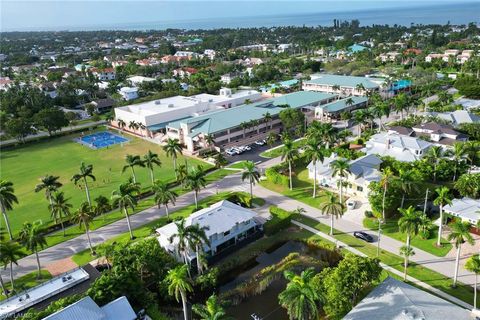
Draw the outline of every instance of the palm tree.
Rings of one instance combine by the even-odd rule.
[[[309,139],[309,140],[305,146],[305,154],[307,161],[311,162],[313,166],[314,170],[314,174],[313,193],[312,197],[314,198],[316,197],[317,177],[317,163],[319,160],[322,164],[323,163],[325,154],[325,150],[319,146],[319,144],[317,140]]]
[[[175,177],[178,178],[176,168],[177,168],[176,163],[178,155],[178,154],[182,154],[182,146],[180,143],[178,139],[173,139],[169,138],[167,141],[166,145],[163,146],[163,149],[168,157],[172,157],[173,161],[173,164],[175,172]]]
[[[126,126],[126,124],[124,120],[120,119],[118,119],[117,122],[118,127],[121,129],[122,135]]]
[[[467,260],[465,265],[465,269],[475,274],[474,291],[474,301],[473,306],[474,304],[474,309],[477,309],[477,277],[479,273],[480,275],[480,255],[478,254],[474,254]]]
[[[401,256],[404,256],[404,281],[408,280],[407,279],[407,272],[409,257],[413,256],[415,254],[414,249],[408,246],[404,245],[400,248],[400,252],[399,252]]]
[[[480,157],[480,143],[476,141],[469,141],[465,143],[466,152],[465,150],[467,160],[470,162],[469,174],[470,173],[474,163],[475,163],[476,159]]]
[[[203,166],[198,165],[197,168],[193,168],[187,175],[185,181],[185,186],[194,192],[195,205],[198,210],[198,194],[201,189],[202,188],[206,186],[205,173],[202,167]]]
[[[179,254],[182,258],[185,264],[185,265],[189,265],[189,261],[187,255],[188,254],[190,237],[189,230],[190,230],[188,226],[186,226],[186,219],[182,219],[174,222],[176,226],[176,233],[169,238],[169,243],[173,243],[175,239],[178,239],[178,243],[176,244],[176,248]],[[190,273],[189,268],[187,273]]]
[[[69,216],[70,214],[70,210],[73,206],[68,202],[71,198],[65,198],[64,193],[65,192],[56,192],[52,197],[52,204],[50,205],[50,209],[52,213],[52,216],[56,222],[57,221],[60,220],[61,227],[63,232],[63,236],[65,236],[65,231],[63,219]]]
[[[7,214],[7,211],[13,209],[13,204],[16,203],[18,204],[18,200],[14,193],[13,183],[9,181],[5,180],[0,180],[0,204],[2,212],[10,239],[11,241],[13,238]]]
[[[322,214],[331,216],[330,217],[330,235],[333,235],[334,223],[334,218],[337,218],[343,215],[343,207],[342,203],[339,202],[337,196],[332,192],[326,191],[326,202],[323,202],[320,206],[320,208],[322,212]]]
[[[294,146],[293,141],[289,139],[287,139],[283,141],[284,146],[283,146],[282,150],[281,161],[285,160],[288,162],[289,172],[289,187],[291,191],[293,189],[292,182],[292,163],[296,158],[298,155],[298,151]]]
[[[76,186],[80,180],[83,180],[85,188],[87,200],[88,203],[91,207],[91,202],[87,179],[88,178],[92,179],[93,181],[97,180],[93,174],[93,166],[91,165],[85,165],[83,161],[82,163],[81,161],[80,172],[72,176],[71,180],[73,181]]]
[[[345,159],[338,159],[331,162],[330,166],[332,169],[332,176],[334,177],[338,176],[339,177],[340,197],[340,203],[343,204],[343,188],[344,180],[350,172],[350,166],[347,160]]]
[[[169,211],[168,206],[170,203],[175,206],[176,197],[177,199],[178,195],[175,191],[169,189],[167,184],[161,181],[157,180],[156,180],[153,185],[152,189],[154,193],[154,200],[160,210],[161,205],[164,205],[167,217],[168,219],[169,215]]]
[[[414,176],[412,171],[400,169],[399,172],[399,176],[397,181],[399,182],[399,186],[402,191],[402,193],[401,208],[405,207],[404,206],[405,199],[407,194],[409,194],[413,191],[418,191],[418,182],[419,182]]]
[[[3,280],[3,277],[0,273],[0,285],[2,289],[2,291],[5,297],[8,297],[8,292],[5,286],[5,284]],[[4,257],[2,254],[1,248],[3,245],[3,240],[0,244],[0,264],[5,266],[5,268],[8,264],[8,262],[6,261],[4,261]]]
[[[426,158],[429,162],[433,162],[433,178],[434,182],[436,181],[437,167],[439,162],[443,155],[443,151],[442,147],[433,145],[435,146],[430,147],[428,151],[427,152]]]
[[[45,190],[45,196],[49,203],[50,210],[53,203],[52,196],[62,185],[63,184],[58,181],[59,177],[60,176],[57,176],[47,175],[41,178],[40,179],[40,183],[36,185],[34,191],[37,192],[42,191],[40,190]],[[54,218],[55,224],[57,221],[51,210],[52,215]]]
[[[161,166],[161,161],[159,158],[158,154],[154,153],[150,150],[148,150],[147,154],[144,155],[143,163],[150,171],[151,181],[153,186],[155,180],[154,177],[154,166]]]
[[[110,211],[111,211],[112,208],[111,207],[109,198],[106,197],[102,195],[100,195],[94,199],[95,203],[96,203],[95,208],[95,214],[98,215],[102,215]]]
[[[450,190],[445,186],[436,189],[437,196],[434,200],[434,205],[435,205],[439,206],[440,216],[439,230],[438,231],[437,246],[441,246],[441,240],[442,230],[444,222],[444,218],[443,216],[444,210],[443,210],[445,205],[451,205],[452,201],[452,198],[450,194],[449,195]]]
[[[335,84],[332,86],[332,90],[337,93],[338,93],[339,90],[340,92],[340,87],[341,89],[340,85]]]
[[[277,140],[278,136],[277,134],[273,132],[269,132],[268,136],[267,134],[266,142],[268,146],[272,147],[275,143]]]
[[[87,237],[89,245],[90,250],[93,256],[95,253],[92,246],[92,245],[89,232],[90,224],[92,222],[93,218],[93,211],[91,207],[88,203],[89,202],[83,202],[75,213],[74,217],[77,224],[78,222],[79,228],[85,227]]]
[[[242,127],[243,133],[243,137],[245,140],[246,132],[246,128],[247,130],[250,126],[251,125],[247,122],[241,122],[240,125],[241,129]]]
[[[19,235],[20,243],[26,248],[31,251],[35,253],[36,258],[37,262],[37,278],[41,278],[41,268],[39,256],[38,252],[39,248],[43,249],[46,245],[46,240],[41,222],[32,223],[26,222],[23,226],[22,230],[21,230]]]
[[[15,291],[14,285],[13,270],[13,264],[18,265],[18,259],[24,255],[23,251],[21,246],[16,242],[12,241],[2,242],[2,244],[0,247],[0,260],[4,265],[5,269],[7,265],[9,265],[10,271],[10,280],[12,291]]]
[[[203,252],[203,248],[205,244],[209,245],[209,239],[204,231],[208,230],[208,227],[201,227],[197,224],[195,224],[187,227],[188,231],[187,230],[188,236],[188,241],[189,247],[195,250],[196,256],[197,270],[199,274],[203,274],[203,266],[201,254],[202,256]]]
[[[447,150],[446,154],[451,156],[454,163],[454,170],[453,181],[455,181],[457,177],[457,172],[458,166],[461,161],[466,155],[467,149],[465,143],[461,143],[459,142],[454,144],[453,149],[451,149]]]
[[[365,110],[357,110],[357,111],[353,113],[353,117],[358,127],[358,137],[360,137],[362,132],[362,124],[363,126],[365,122],[367,117],[367,114]]]
[[[409,249],[410,247],[411,238],[418,234],[420,230],[420,226],[422,222],[421,217],[423,213],[420,211],[416,211],[414,207],[410,206],[406,209],[400,208],[398,210],[402,215],[398,221],[399,231],[406,234],[406,245]],[[408,267],[408,257],[406,257],[407,261],[406,263]]]
[[[210,134],[208,134],[204,136],[204,140],[208,146],[214,146],[215,140],[215,139],[214,135]]]
[[[218,153],[214,158],[215,163],[215,167],[218,169],[223,167],[228,164],[228,161],[222,153]]]
[[[254,162],[252,161],[246,161],[244,164],[242,175],[242,181],[248,179],[250,187],[250,195],[251,201],[253,198],[253,184],[254,186],[256,182],[259,182],[260,176],[260,174],[257,169]]]
[[[178,167],[175,171],[177,177],[176,180],[181,183],[182,187],[184,187],[185,182],[187,174],[188,174],[188,169],[186,161],[184,162],[186,163],[178,165]]]
[[[382,217],[384,221],[386,220],[385,211],[385,203],[386,195],[388,187],[393,180],[394,176],[393,177],[393,173],[389,167],[385,168],[381,175],[380,184],[383,189],[382,208]]]
[[[137,204],[137,200],[134,194],[140,191],[140,187],[138,183],[128,181],[128,182],[124,183],[120,185],[118,190],[113,190],[111,198],[113,207],[117,207],[124,212],[126,219],[131,239],[133,240],[134,236],[131,227],[130,220],[128,212],[128,208],[134,209]]]
[[[184,315],[184,320],[188,320],[187,299],[187,294],[193,291],[192,281],[188,276],[188,265],[182,265],[170,270],[169,270],[165,280],[168,284],[168,291],[169,295],[174,296],[178,302],[182,299],[182,303]]]
[[[305,269],[299,276],[291,271],[285,271],[284,274],[285,278],[289,281],[286,287],[286,289],[279,294],[279,301],[282,307],[286,308],[289,315],[290,319],[304,320],[317,319],[319,315],[318,312],[318,304],[324,299],[314,284],[314,280],[315,272],[313,268]]]
[[[197,304],[192,307],[193,311],[199,316],[200,320],[224,320],[228,319],[227,315],[222,303],[217,296],[213,293],[206,301],[205,305],[201,305]]]
[[[453,287],[455,287],[457,282],[458,272],[460,253],[462,244],[466,242],[473,246],[474,240],[470,232],[471,224],[467,222],[463,222],[458,220],[451,224],[451,232],[448,236],[448,241],[454,241],[455,246],[457,250],[456,256],[456,260],[454,276]]]
[[[270,129],[272,129],[272,122],[273,118],[271,114],[268,112],[267,112],[262,115],[264,118],[265,123],[270,124]]]
[[[145,163],[144,162],[140,157],[139,155],[128,155],[130,154],[126,155],[126,164],[122,169],[122,173],[126,171],[129,167],[130,168],[132,172],[133,182],[136,183],[137,183],[136,179],[136,175],[134,169],[135,166],[141,167],[145,167]]]

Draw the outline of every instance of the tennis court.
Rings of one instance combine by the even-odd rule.
[[[118,135],[111,133],[107,131],[102,131],[78,138],[77,141],[82,144],[87,146],[93,149],[98,149],[107,147],[113,145],[128,142],[128,139]]]

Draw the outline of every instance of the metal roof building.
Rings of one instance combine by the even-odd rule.
[[[472,199],[466,197],[461,199],[453,199],[451,205],[446,205],[444,208],[445,213],[454,216],[459,217],[463,220],[467,221],[475,225],[480,219],[480,200],[476,199]]]
[[[381,78],[368,77],[350,76],[327,74],[311,74],[311,80],[304,81],[302,88],[307,91],[316,91],[330,93],[339,93],[343,96],[362,96],[366,95],[367,91],[380,91],[386,80]],[[364,89],[358,88],[361,84]],[[339,89],[333,88],[339,85]]]

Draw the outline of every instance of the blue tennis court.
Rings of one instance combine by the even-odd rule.
[[[104,148],[113,145],[128,142],[129,140],[121,136],[111,133],[107,131],[102,131],[104,132],[99,132],[78,138],[77,141],[80,143],[90,147],[94,149]]]

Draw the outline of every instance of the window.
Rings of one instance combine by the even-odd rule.
[[[357,186],[357,191],[363,192],[363,187],[359,186]]]
[[[224,237],[229,235],[230,234],[230,230],[223,233],[223,235]]]

